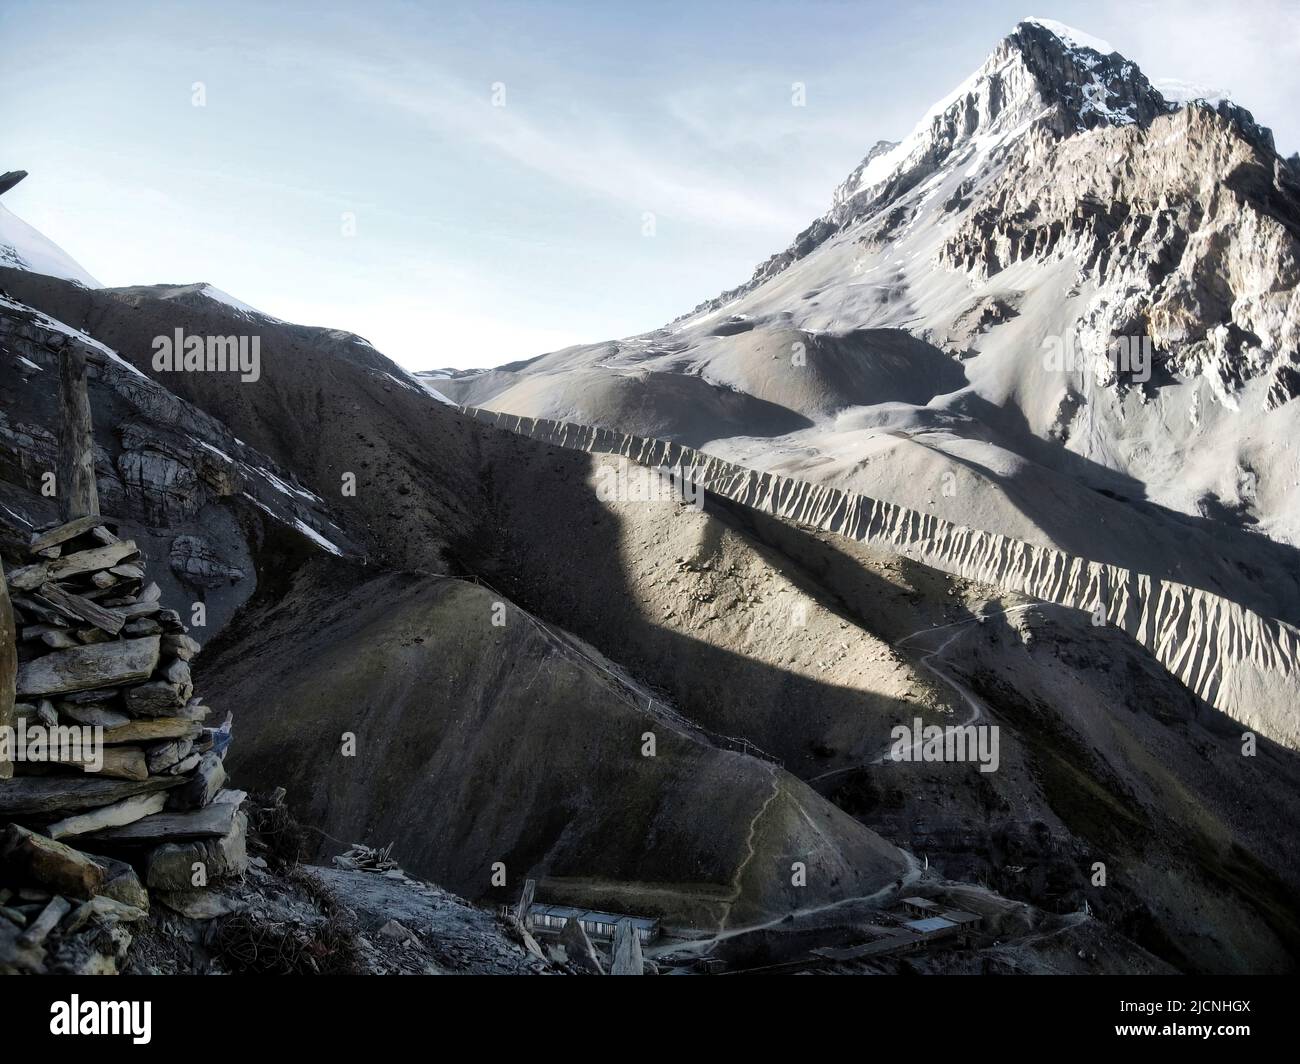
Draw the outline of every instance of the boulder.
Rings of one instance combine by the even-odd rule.
[[[585,930],[578,919],[569,919],[560,932],[557,943],[564,948],[568,963],[596,975],[606,974],[597,952]]]
[[[244,579],[245,572],[226,563],[218,554],[209,541],[202,537],[191,535],[180,535],[172,541],[170,552],[170,566],[179,579],[193,588],[211,590],[220,588]]]
[[[148,749],[146,753],[149,774],[159,774],[173,767],[189,757],[193,746],[192,740],[186,739],[178,739],[156,744]]]
[[[243,874],[247,869],[248,861],[246,846],[247,817],[238,812],[228,833],[220,838],[187,843],[166,843],[151,852],[146,860],[146,883],[148,887],[167,890],[190,890],[202,883],[196,882],[201,873],[204,881],[209,882],[226,876]]]
[[[169,799],[169,805],[173,808],[199,808],[212,802],[226,782],[226,773],[221,758],[214,753],[207,753],[202,755],[197,767],[197,772],[172,794]]]

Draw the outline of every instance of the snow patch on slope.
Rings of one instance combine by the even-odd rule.
[[[204,284],[200,290],[201,294],[249,316],[268,317],[260,311],[210,284]]]
[[[65,252],[37,230],[0,205],[0,266],[15,268],[72,281],[88,288],[101,288],[101,284]]]

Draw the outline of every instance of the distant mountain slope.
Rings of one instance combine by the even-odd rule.
[[[624,402],[601,404],[599,379],[642,377],[643,404],[664,406],[655,436],[688,442],[750,466],[847,487],[939,517],[1209,588],[1279,617],[1300,617],[1300,500],[1295,472],[1300,406],[1300,175],[1249,112],[1228,101],[1165,99],[1132,61],[1086,34],[1043,19],[1029,19],[998,44],[984,64],[931,109],[901,143],[879,142],[833,195],[831,208],[745,282],[652,334],[555,353],[483,374],[456,374],[436,385],[450,398],[519,415],[566,418],[625,431],[639,431]],[[790,431],[773,413],[700,431],[709,414],[686,396],[671,404],[645,394],[672,375],[695,376],[777,405],[812,422]],[[852,338],[893,332],[913,344],[884,377],[875,376],[873,348]]]

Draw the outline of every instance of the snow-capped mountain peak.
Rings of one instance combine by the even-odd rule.
[[[1103,55],[1109,55],[1116,51],[1109,42],[1055,20],[1030,16],[1021,20],[1022,25],[1027,24],[1039,27],[1053,33],[1063,44],[1072,49],[1088,49]]]
[[[100,288],[100,283],[58,245],[0,204],[0,266],[25,270],[73,281],[87,288]]]
[[[1042,120],[1061,136],[1102,125],[1145,124],[1170,107],[1135,65],[1098,38],[1047,19],[1025,19],[1007,36],[978,70],[930,108],[906,138],[884,152],[880,141],[833,197],[834,207],[856,200],[868,203],[903,192],[925,177],[957,151],[974,142],[984,152]]]

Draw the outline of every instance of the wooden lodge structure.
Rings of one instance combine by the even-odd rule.
[[[640,942],[644,944],[657,940],[661,932],[660,921],[656,918],[632,916],[570,906],[534,902],[528,905],[524,926],[533,933],[558,934],[570,920],[577,920],[589,938],[595,941],[613,941],[616,926],[623,921],[629,921]],[[516,907],[511,906],[504,915],[513,918],[516,914]]]

